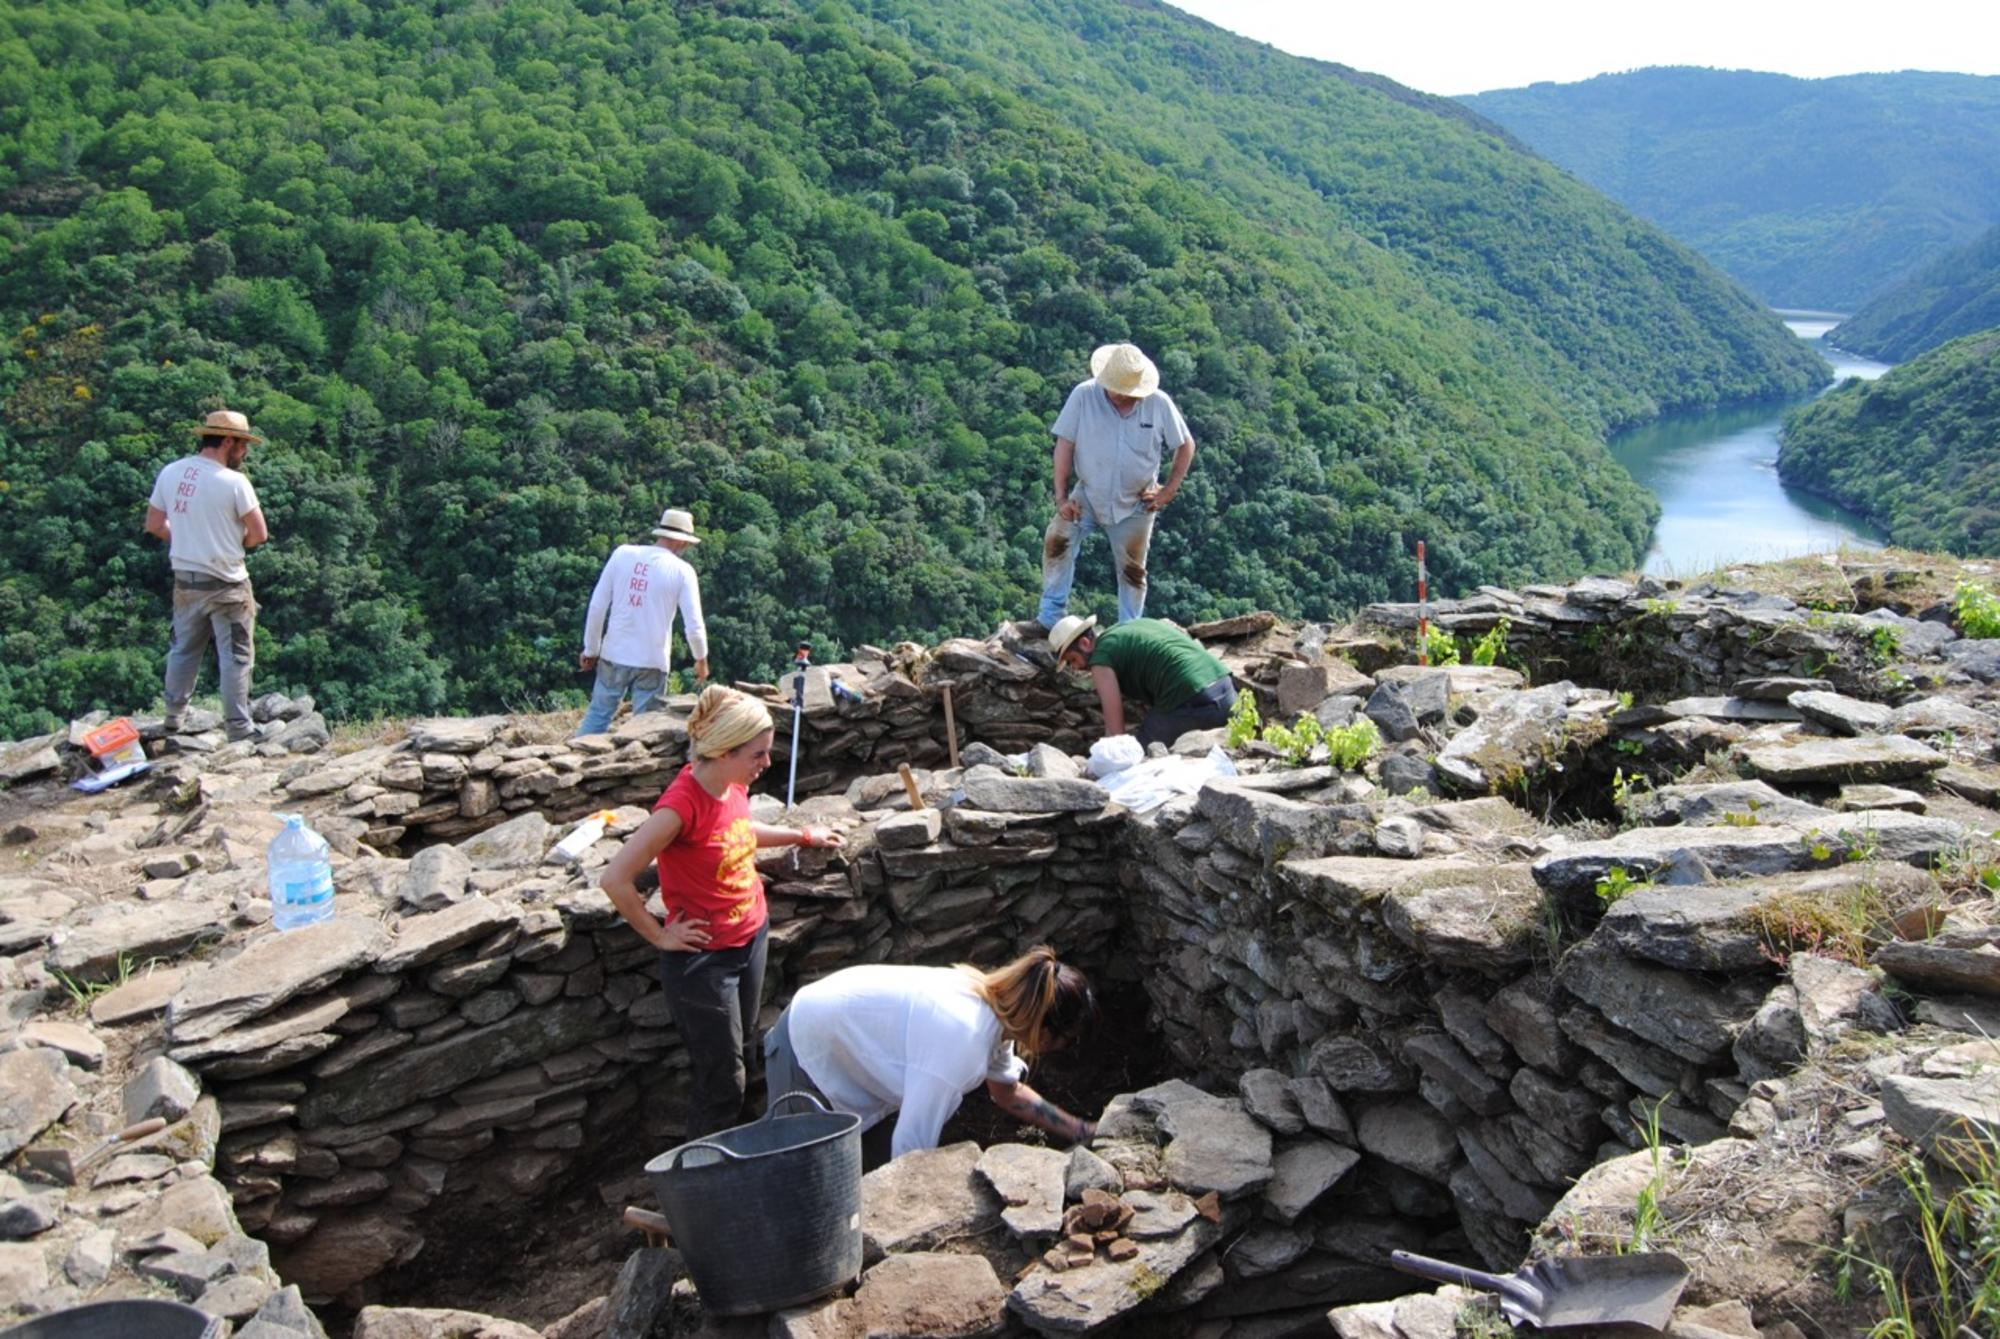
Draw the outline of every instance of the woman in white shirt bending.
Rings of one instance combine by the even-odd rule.
[[[789,1091],[816,1090],[834,1109],[862,1116],[864,1131],[897,1112],[889,1156],[936,1146],[943,1126],[967,1094],[984,1081],[990,1096],[1005,1113],[1066,1140],[1088,1142],[1096,1126],[1047,1101],[1024,1081],[1028,1061],[1082,1039],[1094,1027],[1098,1005],[1086,974],[1058,961],[1053,949],[1041,945],[997,970],[864,964],[841,970],[800,989],[765,1039],[767,1089],[773,1103]]]

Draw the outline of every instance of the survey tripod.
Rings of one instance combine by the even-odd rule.
[[[787,813],[793,809],[799,756],[802,746],[801,735],[806,672],[810,667],[810,642],[802,641],[797,644],[794,656],[793,712],[786,805]]]

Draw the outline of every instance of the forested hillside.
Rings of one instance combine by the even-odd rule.
[[[0,734],[37,728],[93,704],[133,709],[153,697],[166,626],[166,560],[138,528],[151,475],[186,447],[186,426],[218,403],[245,409],[273,440],[250,459],[274,538],[256,554],[260,682],[313,690],[336,715],[522,705],[574,687],[581,614],[600,561],[671,503],[696,512],[717,672],[768,675],[798,634],[829,656],[855,641],[973,631],[1031,611],[1048,496],[1048,424],[1096,343],[1130,337],[1154,353],[1202,448],[1154,546],[1153,611],[1184,620],[1261,606],[1314,617],[1410,587],[1414,539],[1426,537],[1440,589],[1628,566],[1644,547],[1653,505],[1607,457],[1601,433],[1671,405],[1801,390],[1825,375],[1809,352],[1707,264],[1457,111],[1366,77],[1277,55],[1162,8],[1088,0],[967,7],[565,0],[391,4],[76,0],[0,10],[0,310],[13,330],[0,375]],[[1109,573],[1095,554],[1081,588],[1108,593]]]
[[[1840,324],[1830,337],[1842,347],[1885,361],[1900,362],[1957,337],[2000,326],[2000,227],[1995,227],[1969,245],[1937,258],[1914,275],[1875,298]]]
[[[1927,351],[1871,383],[1853,379],[1787,416],[1777,466],[1785,481],[1839,501],[1885,529],[1893,545],[1973,556],[2000,556],[2000,330],[1987,330]]]
[[[1461,100],[1535,149],[1694,248],[1774,305],[1850,311],[1934,255],[1964,243],[2000,220],[2000,78],[1916,72],[1859,75],[1812,80],[1756,72],[1667,67],[1484,93]]]

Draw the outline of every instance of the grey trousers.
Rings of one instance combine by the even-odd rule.
[[[206,650],[211,642],[215,644],[225,725],[231,740],[255,733],[249,704],[257,607],[250,582],[226,583],[217,579],[176,574],[174,587],[172,637],[164,678],[165,718],[170,728],[177,727],[192,696]]]
[[[691,1092],[685,1133],[691,1140],[737,1124],[747,1088],[746,1040],[754,1033],[768,958],[768,922],[749,944],[729,949],[658,953],[659,973],[667,1003],[690,1059]]]

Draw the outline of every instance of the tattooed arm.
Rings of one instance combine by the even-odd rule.
[[[988,1079],[987,1084],[989,1095],[1000,1109],[1016,1119],[1073,1142],[1087,1143],[1096,1133],[1096,1124],[1072,1115],[1042,1096],[1024,1082],[1004,1083],[998,1080]]]

